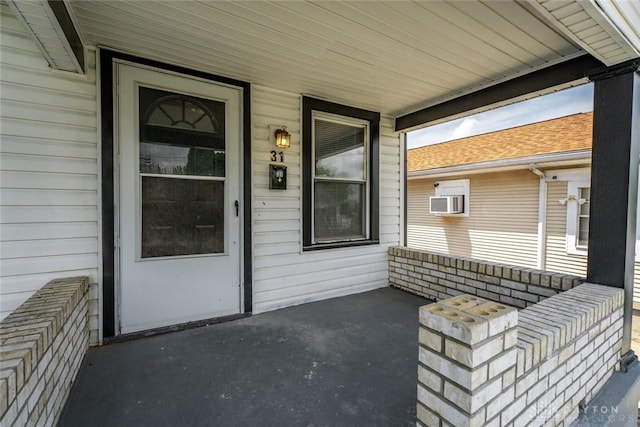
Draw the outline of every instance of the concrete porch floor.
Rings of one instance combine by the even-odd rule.
[[[418,307],[431,301],[391,288],[386,288],[360,294],[292,307],[235,321],[89,349],[60,419],[59,426],[333,426],[415,426],[418,341]]]

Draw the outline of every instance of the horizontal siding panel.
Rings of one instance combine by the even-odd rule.
[[[14,310],[17,308],[31,296],[36,292],[34,290],[29,292],[24,292],[9,294],[3,294],[0,300],[0,320],[7,316]]]
[[[22,49],[4,48],[2,54],[0,61],[0,64],[12,65],[21,64],[24,68],[41,69],[47,66],[47,62],[42,56],[39,51],[34,52],[32,51],[27,51]],[[30,40],[21,40],[21,38],[15,37],[4,32],[0,32],[3,38],[3,45],[8,42],[15,41],[23,42],[26,44],[30,42]],[[9,39],[4,39],[6,37]]]
[[[44,88],[47,90],[55,90],[73,95],[84,95],[95,99],[96,93],[95,82],[87,80],[83,78],[54,73],[51,73],[48,69],[42,70],[30,70],[28,72],[23,68],[19,66],[9,65],[4,64],[0,66],[0,72],[3,78],[3,83],[5,82],[16,85],[24,85],[33,87]]]
[[[96,143],[96,129],[84,126],[77,126],[55,123],[47,123],[28,120],[24,120],[2,117],[2,133],[5,135],[44,139],[68,141],[94,143]]]
[[[16,21],[10,18],[6,18],[3,15],[3,25],[0,31],[2,38],[0,42],[2,45],[16,51],[23,51],[26,53],[31,53],[32,58],[38,57],[42,58],[40,51],[36,45],[33,42],[30,36],[25,32],[23,27],[15,28],[5,27],[4,24],[7,21]],[[44,62],[43,68],[47,66],[46,60],[42,59]],[[4,54],[2,58],[4,61]]]
[[[66,239],[21,241],[3,242],[0,243],[0,258],[7,259],[64,255],[91,253],[98,253],[98,244],[96,238],[83,238],[81,239]]]
[[[253,250],[261,253],[263,257],[276,256],[280,256],[299,255],[300,249],[300,242],[291,241],[283,242],[277,242],[273,241],[275,242],[259,244],[255,243],[253,246]]]
[[[297,209],[301,208],[301,201],[299,195],[293,196],[289,194],[284,194],[280,197],[276,199],[264,195],[258,195],[258,189],[254,187],[256,195],[253,200],[254,213],[258,213],[258,210],[281,209]],[[279,192],[293,193],[288,189],[283,192],[281,189]],[[262,188],[263,193],[267,193],[266,188]]]
[[[257,294],[254,300],[254,314],[258,314],[263,312],[320,300],[348,295],[372,290],[388,286],[388,279],[386,273],[384,279],[377,282],[366,281],[364,284],[352,285],[348,282],[338,282],[335,288],[325,289],[314,289],[314,293],[309,293],[302,295],[298,295],[288,298],[279,298],[265,302],[260,299],[261,294]]]
[[[386,267],[384,269],[355,272],[349,277],[337,277],[333,276],[320,282],[307,283],[302,285],[279,288],[275,291],[268,291],[260,292],[260,299],[259,303],[263,303],[296,297],[305,297],[320,291],[326,292],[335,290],[345,287],[345,281],[348,280],[348,287],[363,285],[368,285],[388,280],[388,271]],[[273,288],[262,281],[257,281],[256,285],[258,289],[263,287],[269,289]]]
[[[97,268],[97,253],[87,253],[76,255],[62,255],[0,260],[0,269],[2,277],[31,274],[62,272],[81,269],[93,269]]]
[[[2,152],[16,154],[74,158],[89,159],[97,159],[97,147],[95,142],[83,143],[79,143],[56,140],[23,138],[14,136],[4,136],[2,143]]]
[[[0,171],[0,188],[28,189],[49,189],[53,190],[57,189],[72,190],[93,190],[94,192],[97,187],[97,177],[94,175],[70,174],[48,173],[28,172]]]
[[[39,223],[79,222],[96,222],[98,218],[98,211],[97,206],[31,206],[26,209],[21,206],[0,206],[0,222],[4,224]]]
[[[2,189],[1,203],[5,206],[31,206],[29,205],[39,206],[98,206],[97,194],[95,190],[78,191],[68,190],[52,190],[44,191],[28,189]]]
[[[73,238],[92,237],[97,238],[98,229],[96,222],[61,222],[57,223],[33,223],[11,224],[3,224],[0,236],[1,241],[31,240],[48,239],[58,239]]]
[[[269,278],[276,278],[286,270],[291,274],[305,274],[319,272],[327,269],[342,268],[352,265],[368,264],[373,263],[380,262],[385,259],[386,252],[381,251],[379,245],[367,245],[367,246],[344,249],[323,250],[303,252],[297,258],[275,257],[270,257],[260,256],[255,258],[256,270],[254,277],[262,279]]]
[[[295,230],[299,230],[301,227],[300,220],[296,219],[294,222],[276,221],[257,221],[253,231],[256,233],[266,233],[286,231]]]
[[[299,229],[289,231],[291,230],[280,232],[264,233],[260,234],[256,234],[253,240],[253,245],[260,245],[272,243],[298,242],[299,247],[298,250],[300,250],[301,246],[302,237]]]
[[[32,121],[57,125],[62,125],[75,126],[83,128],[95,129],[97,117],[94,111],[85,111],[76,109],[64,108],[58,107],[54,109],[50,106],[46,105],[34,104],[22,101],[1,100],[0,105],[1,117],[19,120]]]
[[[0,160],[0,169],[7,171],[16,171],[33,172],[31,171],[71,174],[97,174],[97,161],[94,159],[88,159],[61,157],[42,156],[15,154],[4,154]]]
[[[95,98],[91,95],[80,95],[72,94],[47,88],[19,85],[3,82],[2,94],[2,98],[6,100],[19,101],[41,106],[43,105],[51,107],[70,109],[81,111],[85,114],[92,112],[96,115],[96,105]]]
[[[262,254],[256,256],[254,261],[256,269],[256,274],[266,274],[258,277],[277,277],[277,273],[278,268],[285,268],[295,274],[302,271],[306,273],[318,271],[336,266],[355,265],[365,263],[378,262],[384,259],[384,254],[386,254],[386,249],[382,251],[382,246],[378,244],[367,245],[342,249],[317,250],[313,251],[303,251],[299,248],[298,257],[288,257],[266,256]],[[287,234],[293,237],[293,233]],[[300,245],[300,239],[297,244]]]
[[[92,269],[80,270],[71,270],[60,273],[58,272],[51,272],[39,274],[34,274],[18,276],[2,277],[1,279],[1,284],[2,294],[12,294],[24,292],[34,292],[39,289],[51,280],[58,278],[82,276],[88,276],[90,280],[90,283],[97,283],[97,269],[93,268]]]
[[[256,214],[256,219],[259,219],[261,221],[274,221],[295,220],[297,221],[300,217],[300,213],[299,209],[271,209],[261,211]]]

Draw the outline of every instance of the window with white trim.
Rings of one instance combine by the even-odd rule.
[[[567,250],[568,254],[586,255],[588,246],[589,226],[590,192],[590,181],[568,181],[567,197],[565,201],[567,208]]]
[[[378,242],[379,132],[379,113],[372,112],[312,98],[303,97],[303,110],[303,246],[305,250],[319,249],[367,244]]]

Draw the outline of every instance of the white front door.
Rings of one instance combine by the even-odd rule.
[[[240,313],[240,202],[241,90],[193,78],[117,63],[117,154],[118,202],[116,220],[116,241],[118,245],[120,332],[126,333],[233,314]]]

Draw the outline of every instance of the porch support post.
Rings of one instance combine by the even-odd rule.
[[[609,69],[607,73],[590,77],[595,82],[591,186],[591,199],[587,275],[587,280],[593,283],[625,289],[624,321],[622,351],[623,361],[635,359],[631,350],[632,312],[636,231],[636,216],[640,146],[640,76],[638,72],[638,60],[617,69]]]

